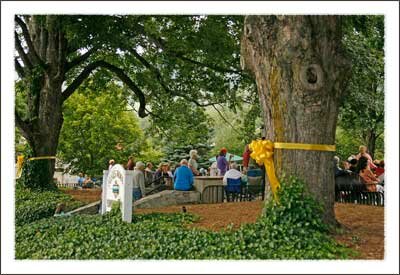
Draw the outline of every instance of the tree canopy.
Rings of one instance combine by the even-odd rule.
[[[378,144],[382,145],[382,136],[384,132],[384,16],[353,16],[347,18],[347,25],[345,29],[345,35],[343,40],[348,54],[352,62],[352,74],[345,93],[342,98],[342,103],[339,115],[339,126],[350,135],[367,145],[372,155],[374,155],[377,142],[379,138]],[[379,151],[383,152],[383,147],[379,146]]]

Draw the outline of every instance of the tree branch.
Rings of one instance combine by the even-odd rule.
[[[23,49],[23,48],[19,39],[18,36],[17,32],[15,32],[15,46],[18,52],[18,53],[24,64],[24,66],[25,66],[30,69],[32,68],[32,64],[27,55]]]
[[[212,105],[212,106],[217,112],[222,119],[233,129],[236,133],[240,135],[241,133],[238,131],[236,129],[223,115],[215,106],[216,105]]]
[[[38,55],[33,45],[28,29],[26,25],[21,18],[19,18],[16,14],[15,16],[15,20],[20,27],[21,27],[23,36],[27,45],[29,50],[28,54],[30,54],[35,62],[43,67],[44,67],[44,63]]]
[[[68,71],[74,67],[79,65],[86,60],[87,60],[90,55],[98,49],[95,47],[93,47],[85,53],[74,59],[69,62],[67,62],[66,67],[66,72]]]
[[[63,92],[62,95],[64,101],[72,95],[73,93],[82,83],[90,74],[92,71],[99,67],[105,68],[116,74],[120,79],[122,81],[135,93],[139,100],[140,105],[138,111],[139,117],[144,117],[147,115],[145,109],[146,102],[144,94],[136,84],[125,74],[123,70],[111,64],[101,60],[89,64]]]
[[[24,137],[28,140],[31,133],[31,129],[30,125],[26,122],[22,120],[22,119],[16,110],[15,111],[15,122],[16,126],[20,129]]]
[[[18,58],[14,58],[15,64],[15,68],[20,78],[23,78],[25,76],[25,72],[23,68],[17,59]]]
[[[250,79],[249,75],[247,74],[243,71],[239,70],[235,70],[229,69],[219,66],[205,63],[194,60],[185,56],[184,57],[184,53],[178,52],[169,48],[166,42],[166,41],[161,38],[148,33],[143,26],[139,25],[136,25],[137,30],[142,34],[146,36],[159,48],[165,51],[170,54],[174,57],[185,61],[190,63],[204,67],[223,73],[230,73],[240,75],[246,78]]]
[[[197,106],[201,107],[205,107],[213,105],[218,103],[201,103],[196,100],[192,97],[187,95],[181,94],[171,90],[165,82],[162,77],[161,73],[156,67],[151,64],[144,58],[135,50],[133,49],[129,49],[130,52],[148,69],[156,76],[157,80],[166,92],[170,94],[171,95],[181,97],[190,102],[194,102]]]

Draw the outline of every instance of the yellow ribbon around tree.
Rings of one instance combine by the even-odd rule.
[[[327,151],[335,151],[336,149],[335,145],[313,144],[289,143],[273,142],[269,140],[254,140],[250,143],[249,147],[252,152],[250,156],[260,165],[264,165],[269,181],[271,189],[274,199],[278,202],[277,192],[280,187],[280,184],[276,176],[275,171],[273,157],[274,152],[274,148],[281,149],[291,149],[304,150]]]
[[[23,165],[24,165],[25,159],[23,155],[19,155],[18,157],[17,155],[17,165],[16,163],[17,168],[16,179],[19,179],[21,177]],[[56,157],[54,156],[41,156],[39,157],[33,157],[28,159],[28,161],[36,160],[51,159],[56,159]]]

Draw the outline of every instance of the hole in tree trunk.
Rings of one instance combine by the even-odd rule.
[[[306,74],[308,83],[313,84],[315,84],[317,81],[317,74],[314,68],[312,67],[308,67],[310,68],[307,68]]]
[[[321,89],[324,84],[324,75],[321,67],[317,64],[307,64],[300,69],[300,80],[302,84],[302,85],[306,90],[315,91]]]

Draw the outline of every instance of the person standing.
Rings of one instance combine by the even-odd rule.
[[[111,170],[115,163],[114,159],[110,159],[109,162],[108,170]]]
[[[209,169],[210,171],[210,176],[218,176],[218,172],[217,163],[216,161],[214,162],[213,162]]]
[[[195,176],[199,176],[200,174],[200,172],[198,170],[198,165],[197,161],[198,157],[197,150],[191,150],[189,154],[190,156],[189,162],[188,163],[189,167],[192,171]]]
[[[243,164],[244,172],[247,172],[249,164],[251,151],[248,144],[247,145],[246,143],[244,152],[242,156],[243,158]]]
[[[174,176],[174,188],[175,190],[186,191],[191,190],[193,186],[193,175],[192,171],[188,166],[188,160],[184,159],[180,162],[181,166],[180,167],[176,169]]]
[[[144,172],[145,178],[145,183],[147,186],[151,184],[153,182],[154,178],[154,171],[152,170],[153,166],[154,165],[150,162],[149,162],[146,164],[146,168]]]
[[[143,162],[139,161],[138,161],[134,169],[133,176],[133,187],[132,191],[133,197],[134,200],[138,200],[144,197],[145,195],[145,179],[144,174],[145,166]]]
[[[367,158],[369,167],[373,170],[374,169],[378,168],[377,167],[373,162],[372,158],[367,152],[367,147],[363,145],[362,144],[359,148],[359,154],[357,154],[356,159],[358,160],[362,157],[363,157]]]
[[[134,168],[136,164],[134,160],[134,157],[133,156],[129,156],[128,161],[126,166],[126,170],[134,170]]]
[[[224,176],[227,170],[228,170],[229,164],[226,158],[227,150],[226,148],[222,148],[220,151],[219,155],[217,159],[217,167],[219,170],[219,176]]]

